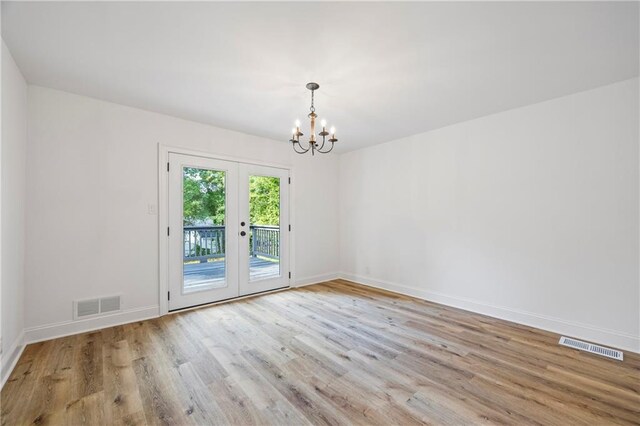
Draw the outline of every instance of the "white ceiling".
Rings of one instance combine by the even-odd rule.
[[[2,2],[2,35],[28,82],[271,138],[286,141],[294,120],[308,114],[309,93],[304,87],[309,80],[322,85],[316,96],[317,112],[336,126],[343,152],[637,76],[638,72],[638,2],[615,3],[573,2],[421,3],[300,3],[44,2]]]

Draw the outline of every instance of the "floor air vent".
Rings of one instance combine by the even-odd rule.
[[[565,346],[585,351],[610,358],[622,361],[623,359],[623,352],[621,351],[605,347],[574,339],[563,336],[560,339],[559,344]]]
[[[74,301],[74,319],[81,319],[87,317],[91,317],[109,313],[116,312],[121,310],[121,296],[114,296],[92,299]]]

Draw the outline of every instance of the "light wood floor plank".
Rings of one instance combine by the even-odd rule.
[[[184,312],[27,346],[1,393],[1,425],[101,425],[187,425],[346,425],[474,424],[569,425],[640,424],[640,355],[626,352],[624,363],[559,346],[556,334],[340,280]]]

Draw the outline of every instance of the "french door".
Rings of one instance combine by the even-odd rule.
[[[283,169],[174,153],[169,153],[168,219],[169,293],[169,310],[180,309],[289,286],[289,197],[288,170]]]

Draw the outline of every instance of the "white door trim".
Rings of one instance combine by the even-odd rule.
[[[292,229],[289,233],[289,268],[291,272],[290,286],[293,286],[295,276],[295,210],[293,201],[295,196],[295,178],[294,167],[291,165],[257,161],[257,160],[194,150],[158,143],[158,261],[159,315],[162,316],[168,314],[169,268],[168,255],[168,240],[167,229],[169,225],[168,202],[169,185],[167,168],[169,153],[183,154],[228,161],[232,161],[284,169],[289,171],[291,182],[289,189],[289,219]]]

